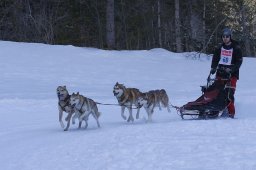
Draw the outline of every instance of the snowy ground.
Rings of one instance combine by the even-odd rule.
[[[161,49],[155,49],[147,51],[107,51],[90,48],[79,48],[71,46],[53,46],[41,44],[8,42],[0,40],[0,113],[1,117],[0,132],[0,169],[7,170],[104,170],[194,170],[202,169],[207,170],[223,169],[228,170],[256,170],[256,117],[254,109],[256,98],[255,73],[255,58],[245,58],[241,70],[241,77],[237,84],[236,99],[237,119],[199,120],[195,121],[181,120],[174,109],[169,114],[164,108],[161,112],[156,108],[152,123],[146,123],[146,113],[144,109],[141,110],[141,117],[133,123],[128,123],[121,118],[120,107],[99,105],[99,109],[102,113],[100,119],[101,129],[97,128],[95,120],[90,116],[88,129],[77,129],[77,124],[71,126],[69,132],[64,132],[58,122],[58,115],[56,89],[58,85],[66,85],[70,93],[78,91],[82,94],[98,102],[107,103],[117,103],[112,91],[114,85],[117,81],[129,87],[135,87],[143,91],[165,88],[172,104],[179,106],[195,99],[201,94],[199,86],[205,84],[210,68],[210,60],[204,57],[200,60],[192,60],[185,57],[185,53],[177,54]]]

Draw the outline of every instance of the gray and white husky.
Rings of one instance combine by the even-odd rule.
[[[148,119],[147,121],[151,122],[152,120],[152,116],[155,107],[159,107],[159,110],[161,110],[161,106],[167,108],[168,112],[170,112],[169,103],[169,99],[167,94],[165,90],[163,89],[159,90],[152,90],[148,92],[144,93],[139,97],[138,102],[139,105],[144,107],[148,115]],[[136,115],[136,118],[139,118],[139,115]]]
[[[73,113],[74,113],[74,109],[72,107],[70,103],[70,96],[66,87],[67,86],[58,86],[56,90],[56,91],[58,98],[58,103],[59,117],[59,121],[62,128],[64,128],[64,131],[67,131],[70,125],[70,121]],[[64,112],[68,113],[67,117],[65,119],[67,122],[67,124],[66,128],[62,120],[63,115],[63,111]]]
[[[72,123],[75,124],[75,119],[78,118],[79,120],[79,128],[81,128],[82,121],[84,120],[86,124],[85,123],[85,128],[89,127],[88,126],[88,118],[91,113],[93,117],[94,117],[97,123],[98,127],[100,127],[100,125],[98,119],[101,113],[98,110],[97,104],[92,99],[85,97],[84,96],[79,94],[79,92],[75,93],[77,94],[74,93],[71,95],[70,100],[71,105],[74,109],[75,110],[75,114],[72,118]]]

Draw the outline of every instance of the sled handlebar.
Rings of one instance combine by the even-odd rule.
[[[228,78],[224,78],[220,77],[216,78],[217,77],[211,78],[211,74],[210,72],[207,78],[207,83],[206,87],[208,88],[210,84],[210,82],[215,81],[230,81],[231,75],[231,73],[228,73]]]
[[[209,86],[209,84],[211,80],[211,74],[210,72],[207,78],[207,83],[206,88],[210,87]]]
[[[229,78],[215,78],[217,77],[213,78],[209,77],[207,79],[207,83],[211,83],[209,82],[217,80],[224,81],[229,81],[231,79]]]

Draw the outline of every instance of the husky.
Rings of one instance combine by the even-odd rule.
[[[97,104],[92,99],[85,97],[84,96],[79,94],[79,92],[75,93],[77,94],[74,93],[71,95],[70,100],[71,105],[75,110],[75,114],[72,118],[72,123],[75,124],[75,119],[78,118],[79,120],[79,128],[81,128],[82,121],[84,120],[86,124],[85,123],[85,128],[89,127],[88,126],[88,118],[91,113],[93,117],[94,117],[97,123],[98,127],[100,127],[100,125],[98,119],[101,114],[98,110]]]
[[[159,110],[161,110],[161,105],[165,108],[167,108],[168,112],[170,112],[169,103],[169,99],[167,94],[165,90],[163,89],[159,90],[152,90],[148,92],[144,93],[142,93],[141,98],[140,96],[138,100],[138,104],[141,108],[142,105],[144,107],[148,115],[148,122],[152,122],[152,116],[155,107],[159,107]],[[139,114],[135,116],[138,120],[139,117]]]
[[[121,107],[121,115],[124,120],[125,120],[127,119],[127,123],[128,122],[132,121],[133,123],[134,119],[132,113],[132,105],[134,104],[137,108],[137,114],[139,114],[140,108],[137,102],[139,97],[141,94],[141,92],[136,88],[127,88],[122,84],[120,84],[117,82],[114,87],[113,90],[114,95],[117,99],[119,104]],[[126,107],[129,111],[129,116],[128,120],[126,117],[124,114],[125,109]]]
[[[58,86],[56,90],[58,98],[58,103],[59,117],[59,121],[62,128],[64,128],[64,131],[67,131],[70,125],[70,121],[73,113],[74,113],[74,109],[72,107],[70,103],[70,96],[66,87],[67,86]],[[68,113],[67,117],[64,119],[67,121],[67,125],[65,128],[63,121],[62,122],[63,113],[64,112]]]

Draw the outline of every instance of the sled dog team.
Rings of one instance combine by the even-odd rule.
[[[170,112],[168,95],[164,89],[158,90],[152,90],[144,93],[140,92],[138,88],[126,88],[124,85],[117,82],[114,86],[113,93],[117,100],[119,105],[121,106],[121,114],[122,118],[128,122],[133,122],[134,120],[132,112],[132,109],[137,109],[136,119],[140,118],[139,117],[140,108],[143,106],[148,114],[148,122],[152,122],[152,116],[155,107],[158,107],[160,111],[162,107],[167,108],[168,112]],[[59,121],[62,128],[64,128],[64,131],[67,131],[70,125],[71,117],[72,119],[72,124],[75,124],[76,117],[79,121],[79,126],[77,127],[81,129],[82,121],[85,121],[85,129],[88,125],[88,119],[91,114],[94,117],[97,123],[98,127],[100,127],[99,120],[98,120],[101,114],[98,110],[97,104],[100,104],[93,100],[82,95],[77,92],[70,95],[66,87],[67,86],[58,86],[56,92],[57,90],[58,101],[59,117]],[[65,119],[67,123],[66,128],[62,120],[63,112],[69,113]],[[125,108],[127,108],[129,112],[128,120],[124,114]],[[134,105],[137,108],[133,108]]]

